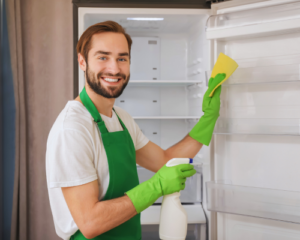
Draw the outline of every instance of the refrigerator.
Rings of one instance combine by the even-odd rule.
[[[220,51],[237,61],[239,68],[222,86],[220,116],[216,124],[213,137],[209,147],[203,146],[194,159],[197,174],[187,180],[186,189],[181,192],[181,201],[188,214],[188,234],[186,239],[208,240],[271,240],[293,240],[300,239],[300,0],[235,0],[211,5],[211,9],[165,8],[157,8],[79,7],[74,15],[78,24],[75,32],[77,40],[85,29],[91,25],[101,21],[112,20],[122,25],[131,36],[133,41],[131,53],[131,77],[128,85],[122,95],[114,103],[128,112],[135,120],[145,135],[153,142],[165,149],[180,141],[192,128],[202,115],[202,99],[206,90],[211,71]],[[158,239],[159,216],[162,199],[158,199],[155,203],[141,214],[143,239]],[[154,173],[137,165],[140,182],[147,181]],[[84,73],[78,69],[78,77],[75,82],[79,93],[84,85]]]

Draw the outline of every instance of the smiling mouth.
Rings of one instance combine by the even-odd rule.
[[[100,78],[107,82],[111,83],[115,83],[120,81],[122,79],[120,78],[114,78],[102,77]]]

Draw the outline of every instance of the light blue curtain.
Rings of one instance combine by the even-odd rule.
[[[11,225],[12,208],[13,196],[14,178],[15,156],[15,105],[13,81],[9,48],[8,33],[5,6],[5,1],[2,1],[2,9],[1,20],[2,28],[1,51],[1,108],[1,159],[1,172],[0,174],[1,178],[0,182],[1,186],[1,220],[0,239],[6,240],[10,239]]]

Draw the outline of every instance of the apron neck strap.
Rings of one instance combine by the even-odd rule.
[[[83,104],[87,109],[90,113],[94,120],[97,124],[101,133],[101,134],[106,133],[108,133],[108,131],[103,120],[102,119],[100,114],[90,98],[86,92],[85,86],[80,94],[80,98]],[[121,125],[122,125],[123,129],[123,130],[127,130],[126,126],[125,125],[116,112],[114,108],[113,109],[113,110],[118,118]]]
[[[113,110],[118,118],[120,123],[123,128],[123,130],[127,130],[126,126],[125,125],[121,119],[118,115],[114,108],[113,109]]]
[[[85,86],[80,94],[80,98],[83,104],[87,109],[90,113],[94,120],[97,124],[101,133],[101,134],[108,133],[108,131],[103,120],[102,119],[97,109],[90,98],[86,92]]]

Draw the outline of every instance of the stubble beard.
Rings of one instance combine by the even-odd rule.
[[[109,73],[99,72],[96,77],[96,75],[94,72],[90,71],[87,63],[86,74],[86,79],[87,83],[92,90],[96,93],[106,98],[116,98],[120,96],[123,92],[127,85],[130,77],[130,73],[126,78],[126,75],[121,73],[116,74],[114,75]],[[100,78],[105,75],[107,77],[117,77],[122,79],[119,81],[124,81],[125,78],[127,80],[121,85],[123,86],[113,87],[108,87],[110,91],[108,91],[101,85],[101,81]]]

